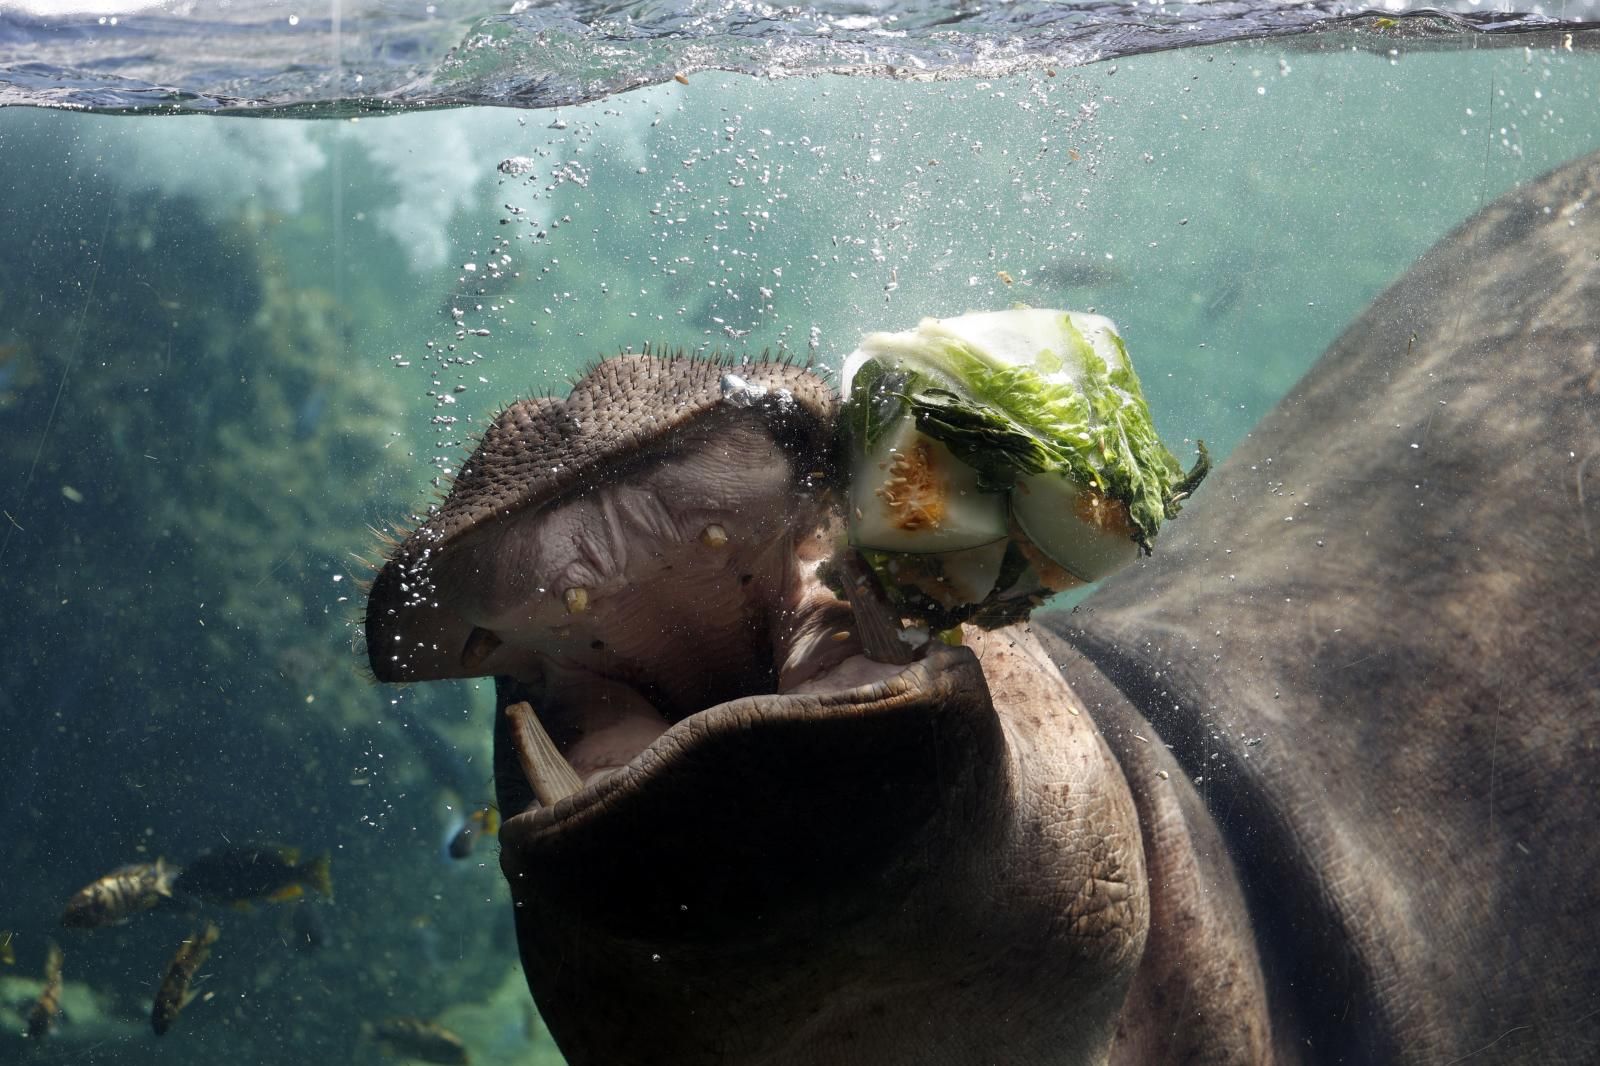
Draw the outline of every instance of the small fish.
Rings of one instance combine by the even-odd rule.
[[[319,385],[313,388],[296,410],[294,424],[294,435],[296,440],[305,440],[314,436],[322,424],[329,405],[329,398],[325,388]]]
[[[1054,287],[1071,288],[1106,288],[1123,284],[1126,279],[1125,272],[1109,261],[1081,255],[1075,255],[1049,261],[1035,269],[1032,275],[1036,283]]]
[[[447,852],[451,859],[460,860],[468,858],[473,852],[479,837],[493,837],[497,835],[500,825],[500,817],[498,811],[492,806],[485,806],[472,811],[450,837],[447,846]]]
[[[248,845],[215,850],[204,854],[188,865],[172,884],[178,894],[197,898],[210,903],[241,904],[262,900],[278,902],[299,898],[309,888],[331,899],[332,891],[329,856],[325,854],[302,863],[298,849],[273,845]]]
[[[27,1036],[32,1039],[41,1039],[49,1033],[61,1011],[60,1001],[63,983],[62,977],[64,957],[60,947],[52,940],[49,944],[45,968],[45,985],[29,1011]]]
[[[219,937],[219,928],[213,923],[207,922],[204,928],[182,942],[171,961],[153,1002],[151,1013],[151,1025],[156,1035],[163,1035],[169,1030],[193,996],[190,987],[194,977],[209,956],[212,946]]]
[[[81,889],[69,899],[61,919],[63,926],[75,928],[95,928],[121,922],[136,913],[151,909],[172,896],[173,883],[181,871],[158,858],[154,863],[137,863],[118,868]]]
[[[377,1023],[372,1033],[388,1053],[444,1066],[466,1066],[470,1061],[468,1049],[460,1037],[436,1023],[413,1018],[397,1017]]]
[[[1245,273],[1224,271],[1215,282],[1212,290],[1202,301],[1200,310],[1202,318],[1208,322],[1216,321],[1234,309],[1246,291],[1251,279]]]
[[[13,945],[14,933],[10,930],[0,931],[0,964],[11,965],[15,963],[15,954]]]

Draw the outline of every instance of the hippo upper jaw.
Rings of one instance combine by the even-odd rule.
[[[596,474],[588,491],[483,522],[460,536],[392,559],[374,586],[368,625],[378,643],[399,648],[385,660],[374,647],[373,663],[401,676],[500,676],[522,682],[536,719],[583,783],[624,767],[674,722],[740,696],[789,690],[860,651],[847,607],[816,580],[816,563],[832,549],[833,539],[816,495],[797,489],[797,465],[759,421],[734,416],[687,428],[648,461]]]
[[[718,361],[643,355],[609,359],[593,369],[564,401],[540,397],[503,410],[458,474],[449,493],[403,541],[392,544],[369,592],[365,623],[369,663],[377,680],[393,682],[479,676],[536,677],[550,664],[612,676],[624,675],[641,659],[659,698],[705,707],[704,692],[674,694],[673,666],[696,654],[723,651],[729,664],[749,657],[752,623],[791,603],[798,575],[794,551],[814,525],[814,490],[826,483],[835,399],[826,384],[801,368],[775,362],[733,367]]]

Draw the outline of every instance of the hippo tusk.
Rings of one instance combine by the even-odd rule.
[[[560,753],[527,701],[509,705],[505,712],[511,724],[514,747],[525,776],[540,804],[549,807],[581,790],[582,783],[571,766]]]

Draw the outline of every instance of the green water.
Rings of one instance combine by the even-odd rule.
[[[1332,35],[1164,54],[995,82],[763,81],[711,74],[561,112],[457,111],[354,121],[123,118],[12,109],[0,111],[0,796],[0,930],[14,931],[17,964],[0,970],[0,1048],[8,1061],[183,1064],[383,1061],[361,1024],[397,1014],[439,1019],[463,1035],[478,1063],[559,1061],[520,986],[507,901],[490,846],[455,864],[439,853],[451,817],[488,799],[489,685],[380,689],[365,678],[357,625],[373,528],[404,520],[460,458],[485,414],[528,392],[555,391],[596,356],[647,341],[698,350],[791,350],[836,368],[863,331],[1019,302],[1100,310],[1120,323],[1166,439],[1229,450],[1371,298],[1435,240],[1512,185],[1600,145],[1600,59],[1555,37],[1526,37],[1528,47],[1375,54]],[[118,865],[254,839],[332,853],[336,899],[211,913],[223,930],[194,1002],[166,1038],[148,1031],[149,997],[194,915],[156,911],[112,929],[62,930],[57,917],[71,892]],[[25,1043],[15,1001],[33,995],[49,938],[66,950],[67,1017],[48,1041]],[[314,908],[326,941],[304,948],[302,908]],[[513,156],[531,159],[531,176],[496,171]]]

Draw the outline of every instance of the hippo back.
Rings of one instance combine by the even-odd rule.
[[[1595,1061],[1600,1051],[1600,847],[1600,483],[1600,154],[1585,157],[1504,196],[1442,241],[1375,302],[1215,474],[1149,561],[1116,577],[1057,630],[1132,699],[1197,783],[1239,869],[1271,988],[1279,1047],[1316,1062]]]

